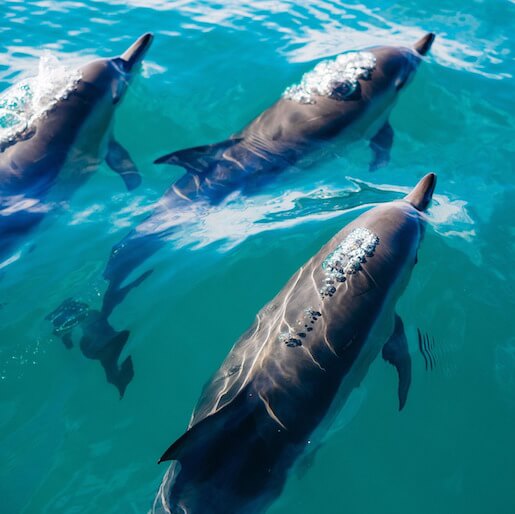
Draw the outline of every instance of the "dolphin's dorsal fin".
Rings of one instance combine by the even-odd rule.
[[[412,370],[411,367],[411,358],[409,352],[408,345],[403,323],[399,316],[395,314],[395,322],[394,331],[384,346],[382,352],[383,359],[393,365],[397,370],[399,381],[398,388],[399,410],[402,410],[405,405],[411,381]]]
[[[194,147],[176,151],[158,158],[153,163],[160,164],[164,163],[181,166],[188,172],[196,174],[206,173],[211,168],[212,164],[218,160],[223,152],[229,148],[240,142],[243,138],[234,138],[213,144]]]
[[[210,457],[216,459],[216,452],[223,452],[221,439],[235,440],[242,439],[239,435],[242,431],[248,429],[248,422],[249,414],[254,410],[255,395],[248,393],[249,387],[247,384],[234,399],[217,411],[204,418],[195,424],[169,447],[159,459],[158,463],[170,460],[179,460],[183,465],[185,460],[193,459],[204,462]]]

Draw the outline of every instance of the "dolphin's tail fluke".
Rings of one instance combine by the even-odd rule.
[[[99,360],[105,371],[107,381],[115,386],[118,390],[121,398],[123,398],[126,388],[134,376],[132,359],[129,355],[119,366],[119,358],[131,333],[127,330],[118,332],[110,324],[106,316],[101,312],[90,308],[87,304],[68,298],[55,310],[45,318],[52,323],[54,330],[54,335],[60,337],[66,348],[70,349],[74,347],[73,336],[75,331],[79,329],[82,333],[79,342],[79,346],[84,356],[90,359]]]
[[[119,357],[130,336],[130,332],[126,330],[117,333],[113,338],[109,339],[106,349],[106,355],[100,359],[105,372],[107,381],[115,386],[118,390],[120,395],[120,400],[124,396],[126,388],[134,376],[134,370],[131,356],[126,357],[123,362],[119,366]]]

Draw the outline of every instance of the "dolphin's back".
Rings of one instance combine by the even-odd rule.
[[[316,381],[324,371],[338,366],[340,376],[353,364],[370,329],[381,314],[386,303],[402,276],[405,259],[414,263],[413,242],[419,241],[419,222],[415,210],[404,201],[370,210],[345,228],[330,241],[292,277],[278,295],[259,312],[253,325],[237,342],[218,371],[205,387],[193,414],[191,425],[216,412],[233,401],[250,382],[260,388],[263,395],[280,393],[279,383],[294,384],[307,390],[312,380]],[[367,226],[373,234],[379,233],[379,240],[373,253],[355,274],[348,276],[345,283],[339,284],[339,291],[331,297],[323,291],[327,277],[323,267],[326,260],[350,234]],[[293,410],[285,409],[285,417],[296,416]]]

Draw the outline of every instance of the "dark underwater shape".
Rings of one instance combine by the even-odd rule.
[[[100,312],[89,309],[88,305],[69,298],[62,303],[57,309],[48,315],[45,319],[51,322],[54,328],[54,334],[62,339],[64,346],[69,349],[73,349],[72,333],[74,329],[81,330],[82,334],[79,344],[80,349],[84,356],[91,359],[100,361],[105,371],[107,381],[116,386],[122,399],[127,386],[134,376],[132,357],[128,357],[119,365],[119,357],[129,337],[129,331],[115,332]]]
[[[400,91],[412,78],[425,54],[434,40],[434,35],[429,33],[416,43],[414,48],[381,46],[343,54],[331,60],[323,61],[296,86],[290,87],[278,101],[255,119],[240,132],[223,142],[175,151],[154,161],[182,166],[187,172],[166,191],[151,215],[128,234],[112,251],[104,273],[109,286],[104,296],[102,311],[108,316],[123,299],[141,277],[126,283],[135,270],[162,247],[178,225],[184,226],[184,218],[179,213],[202,211],[202,207],[217,204],[236,190],[247,196],[258,190],[262,183],[271,180],[286,168],[296,163],[308,154],[342,138],[345,143],[368,138],[373,152],[372,169],[385,165],[389,159],[394,132],[387,119]],[[328,66],[334,79],[327,84],[320,75]]]
[[[112,131],[113,116],[116,106],[122,98],[134,73],[151,44],[152,35],[144,34],[120,56],[110,59],[98,59],[81,67],[76,78],[54,101],[50,102],[44,114],[36,116],[27,127],[0,144],[0,263],[15,251],[21,240],[37,226],[56,203],[69,198],[92,174],[103,159],[122,179],[129,190],[138,186],[141,180],[138,172],[128,153],[114,137]]]
[[[404,199],[379,205],[360,216],[341,230],[311,259],[297,271],[275,298],[258,313],[255,323],[235,345],[219,369],[204,388],[187,431],[165,451],[159,462],[173,460],[154,502],[153,513],[190,514],[261,514],[280,495],[290,470],[302,454],[309,449],[318,448],[352,391],[362,383],[371,364],[382,350],[383,357],[395,366],[399,377],[399,407],[404,407],[411,379],[411,360],[402,322],[395,311],[397,301],[409,281],[424,232],[425,218],[423,211],[428,207],[436,181],[435,174],[428,174]],[[306,325],[313,329],[303,336]],[[289,344],[293,340],[301,340],[301,344]]]

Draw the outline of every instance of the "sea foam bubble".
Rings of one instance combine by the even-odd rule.
[[[14,141],[18,135],[31,128],[35,121],[42,116],[60,100],[66,98],[76,87],[81,77],[79,69],[72,69],[60,63],[56,57],[49,52],[45,52],[40,58],[38,72],[36,76],[25,79],[10,87],[0,95],[0,144],[5,144]]]
[[[323,287],[320,292],[323,297],[332,296],[336,290],[335,286],[337,282],[344,282],[347,276],[354,274],[361,269],[361,264],[369,257],[373,256],[377,245],[379,244],[379,239],[377,235],[365,228],[356,228],[327,256],[322,265],[325,275],[325,282]]]
[[[313,70],[304,74],[299,84],[288,87],[283,94],[283,98],[289,99],[298,103],[316,103],[316,96],[323,96],[341,100],[351,95],[358,88],[358,79],[369,79],[376,65],[375,56],[370,52],[350,52],[338,55],[335,59],[320,61]]]

